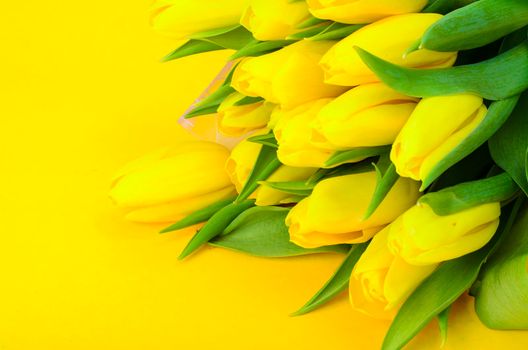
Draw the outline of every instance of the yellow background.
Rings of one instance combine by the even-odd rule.
[[[345,294],[325,308],[303,317],[292,318],[287,315],[303,304],[323,283],[339,263],[340,256],[325,255],[290,259],[265,260],[208,247],[182,263],[175,258],[193,232],[157,235],[158,227],[137,225],[125,222],[106,197],[111,175],[125,162],[153,149],[176,142],[182,135],[176,124],[177,118],[221,67],[227,53],[213,53],[166,64],[159,64],[157,60],[172,49],[175,42],[157,36],[149,30],[146,13],[148,1],[3,1],[0,10],[0,170],[0,215],[1,221],[0,264],[0,350],[29,349],[272,349],[378,349],[388,325],[357,314],[348,307]],[[519,349],[528,347],[528,333],[490,331],[481,326],[472,311],[471,299],[458,304],[450,320],[448,349]],[[437,348],[440,340],[434,323],[412,344],[414,349]]]

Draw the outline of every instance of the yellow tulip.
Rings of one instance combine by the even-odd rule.
[[[335,97],[346,90],[342,87],[324,84],[324,74],[318,63],[323,55],[335,42],[331,41],[316,41],[302,40],[275,52],[257,57],[246,58],[235,69],[231,85],[242,94],[249,96],[259,96],[271,102],[290,108],[315,99],[326,97]]]
[[[194,0],[156,0],[151,8],[151,24],[155,30],[163,34],[179,39],[183,39],[193,34],[211,30],[224,28],[237,25],[241,15],[249,0],[201,0],[199,3]]]
[[[279,40],[284,39],[288,36],[297,32],[296,27],[301,23],[311,17],[307,6],[304,1],[291,2],[290,0],[250,0],[250,4],[243,13],[240,23],[250,31],[257,40],[265,41],[266,40]]]
[[[364,221],[364,216],[372,198],[376,184],[376,172],[370,172],[362,173],[329,178],[317,183],[311,195],[299,202],[296,206],[292,208],[286,219],[286,223],[289,228],[290,240],[298,245],[308,248],[345,243],[359,243],[367,241],[385,226],[414,204],[419,196],[418,183],[408,179],[399,179],[373,215]]]
[[[449,67],[453,65],[457,55],[453,52],[437,52],[425,49],[421,49],[405,54],[407,50],[419,40],[427,28],[435,22],[442,18],[440,14],[426,13],[392,16],[368,25],[353,33],[333,46],[322,58],[321,65],[325,72],[325,81],[330,84],[352,86],[379,81],[377,77],[360,58],[355,49],[356,46],[366,50],[373,54],[393,63],[402,66],[416,68],[434,68]]]
[[[243,140],[233,149],[229,158],[226,163],[226,169],[232,182],[239,193],[241,191],[252,170],[262,146],[260,144]],[[297,168],[286,166],[281,166],[266,180],[272,182],[299,181],[308,179],[317,169],[313,168]],[[256,205],[262,206],[280,204],[292,195],[271,188],[270,186],[261,185],[250,197],[256,200]],[[262,131],[256,134],[263,133]]]
[[[398,174],[418,180],[424,180],[436,164],[475,129],[485,117],[487,110],[481,97],[468,94],[461,94],[448,96],[425,98],[420,101],[394,142],[391,152],[391,160],[395,164]]]
[[[427,0],[398,0],[400,1],[389,0],[307,0],[310,11],[315,17],[319,18],[332,20],[337,22],[353,24],[370,23],[389,16],[416,12],[420,12],[427,4]]]
[[[218,113],[218,130],[223,134],[227,136],[239,136],[244,135],[251,131],[265,127],[275,106],[274,104],[264,101],[248,104],[241,105],[237,106],[236,103],[242,100],[246,96],[235,92],[227,97],[220,105],[217,111]]]
[[[137,160],[129,164],[116,175],[109,195],[117,205],[128,210],[127,219],[139,222],[171,222],[176,221],[193,212],[216,202],[234,195],[235,191],[224,168],[225,162],[229,155],[229,151],[225,147],[211,142],[196,141],[183,143],[175,148],[165,148]]]
[[[320,110],[312,125],[312,143],[317,146],[338,150],[342,149],[388,145],[392,143],[416,106],[417,99],[399,93],[382,83],[373,83],[359,86],[348,91],[330,102]]]
[[[332,100],[330,99],[321,99],[309,102],[289,110],[283,109],[276,109],[272,115],[272,120],[275,120],[274,134],[278,144],[278,149],[277,154],[281,163],[291,166],[298,167],[313,167],[322,168],[334,151],[315,146],[310,143],[311,135],[311,129],[310,125],[317,115],[320,110]]]
[[[501,209],[499,203],[490,203],[471,208],[451,215],[441,216],[435,214],[431,207],[425,204],[416,205],[407,211],[391,225],[388,240],[389,247],[393,253],[402,257],[407,263],[415,265],[425,265],[450,260],[477,250],[484,246],[492,237],[498,228]]]
[[[390,225],[384,229],[375,236],[353,269],[349,283],[349,296],[352,307],[357,310],[375,318],[392,319],[401,305],[410,295],[436,268],[438,264],[419,266],[409,264],[389,250],[387,243]]]

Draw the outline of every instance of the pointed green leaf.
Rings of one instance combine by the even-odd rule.
[[[491,59],[479,63],[448,68],[434,69],[415,69],[401,67],[379,58],[360,48],[356,47],[357,52],[370,69],[385,83],[396,90],[407,95],[417,97],[426,97],[464,93],[473,93],[490,100],[500,100],[519,94],[528,87],[528,41],[521,44]]]
[[[480,0],[449,13],[429,27],[422,38],[422,47],[432,50],[439,51],[453,51],[466,50],[483,46],[496,40],[523,27],[528,24],[528,2],[516,0]]]
[[[484,271],[481,275],[481,281],[476,293],[475,309],[481,321],[489,328],[495,329],[512,330],[510,329],[524,330],[528,329],[528,272],[526,268],[528,264],[528,207],[526,203],[522,208],[510,233],[504,237],[504,241],[485,266]]]
[[[297,316],[305,314],[318,308],[334,298],[335,297],[342,292],[347,289],[350,276],[355,265],[368,245],[368,242],[366,243],[356,244],[351,247],[345,259],[333,275],[317,293],[302,307],[297,311],[292,314],[292,316]]]
[[[230,57],[231,60],[237,59],[243,57],[251,57],[263,55],[278,50],[297,41],[295,40],[278,40],[274,41],[253,41],[241,48]]]
[[[261,97],[258,97],[246,96],[242,98],[234,103],[234,106],[240,106],[258,103],[263,101],[265,100]]]
[[[444,346],[447,340],[448,332],[448,323],[449,313],[451,309],[451,305],[444,310],[438,314],[437,318],[441,337],[441,348]]]
[[[160,233],[165,233],[170,232],[181,229],[200,223],[204,222],[211,218],[218,211],[234,201],[236,197],[231,198],[219,201],[207,207],[194,212],[177,222],[161,230]]]
[[[339,151],[334,153],[325,163],[325,167],[334,167],[340,164],[353,161],[357,161],[357,159],[363,159],[375,156],[378,156],[389,151],[391,146],[380,146],[376,147],[368,147],[356,148],[344,151]]]
[[[189,36],[190,39],[201,39],[218,36],[232,31],[240,27],[239,23],[228,26],[214,29],[201,32],[195,33]]]
[[[488,203],[505,201],[510,199],[520,190],[512,179],[506,172],[501,174],[485,179],[463,183],[435,192],[430,192],[419,199],[419,203],[429,205],[437,215],[448,215],[480,205]]]
[[[269,134],[257,135],[248,138],[247,140],[251,142],[257,143],[268,146],[274,148],[278,148],[278,144],[273,133],[267,133]]]
[[[298,29],[303,29],[308,28],[313,26],[323,24],[321,23],[329,22],[328,20],[316,18],[317,17],[311,17],[306,20],[302,22],[295,27]],[[297,0],[300,1],[302,0]]]
[[[188,119],[199,116],[204,115],[216,113],[219,106],[227,96],[236,91],[229,85],[221,85],[218,89],[201,101],[194,106],[193,110],[187,113],[184,117]]]
[[[318,41],[321,40],[339,40],[348,36],[363,27],[365,25],[361,24],[352,25],[334,22],[324,29],[324,30],[310,38],[310,40]]]
[[[306,196],[310,195],[313,189],[314,185],[310,185],[303,181],[278,182],[272,182],[262,181],[261,184],[282,192],[289,193],[294,195],[306,197]]]
[[[214,43],[198,40],[190,40],[169,54],[162,58],[161,62],[166,62],[177,59],[196,54],[212,51],[218,50],[222,50],[225,48]]]
[[[289,237],[288,228],[285,224],[285,219],[290,209],[279,207],[267,206],[265,207],[254,207],[245,211],[227,228],[222,235],[218,236],[209,243],[214,246],[225,248],[256,256],[265,257],[287,257],[318,253],[341,253],[345,254],[348,250],[348,246],[344,245],[330,246],[312,249],[308,249],[298,246],[291,242]]]
[[[239,202],[231,203],[217,211],[209,220],[191,239],[178,258],[183,259],[195,251],[213,238],[221,234],[228,225],[242,212],[254,205],[254,200],[247,200]]]
[[[231,30],[215,36],[210,36],[200,39],[217,45],[227,49],[231,49],[238,50],[254,40],[252,33],[242,26],[238,26]]]
[[[441,175],[452,166],[466,157],[477,149],[489,139],[506,121],[512,112],[518,100],[518,95],[507,99],[493,102],[489,107],[488,111],[483,121],[465,138],[457,145],[442,159],[434,166],[422,183],[422,190],[428,187]]]
[[[281,164],[277,157],[277,153],[275,148],[269,146],[263,145],[258,156],[254,166],[236,201],[239,202],[246,199],[254,192],[259,185],[259,181],[264,181],[279,168]]]
[[[452,11],[457,8],[465,6],[477,0],[434,0],[429,2],[429,4],[421,12],[428,13],[436,13],[445,14]]]
[[[442,263],[439,268],[420,285],[403,304],[392,323],[386,335],[381,350],[400,350],[422,329],[435,317],[448,307],[461,295],[468,290],[477,278],[481,267],[500,239],[503,232],[508,232],[511,228],[512,220],[515,216],[510,205],[507,210],[503,210],[501,223],[497,232],[490,242],[480,250],[453,260]]]
[[[368,208],[364,217],[364,220],[368,219],[376,210],[383,201],[393,187],[396,183],[399,178],[399,176],[396,171],[395,165],[391,163],[387,170],[383,173],[377,165],[374,165],[376,172],[377,181],[374,193]]]
[[[519,101],[508,120],[501,128],[489,141],[490,151],[495,162],[503,169],[508,172],[515,181],[523,190],[528,196],[528,180],[526,174],[526,168],[528,165],[526,156],[528,149],[528,92],[524,92],[520,97]]]

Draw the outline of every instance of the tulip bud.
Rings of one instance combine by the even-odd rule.
[[[156,0],[151,8],[151,24],[155,30],[163,34],[179,39],[183,39],[193,34],[237,25],[243,11],[247,4],[248,0],[202,0],[198,3],[194,0]]]
[[[265,127],[275,106],[274,104],[264,101],[249,104],[239,105],[235,105],[245,97],[245,96],[239,93],[233,93],[226,98],[220,105],[217,111],[218,113],[218,128],[221,133],[227,136],[241,136],[246,134],[251,131]]]
[[[318,63],[323,55],[335,42],[331,41],[317,41],[303,40],[271,53],[257,57],[246,58],[235,69],[231,85],[242,94],[255,97],[259,96],[273,103],[280,104],[284,107],[293,107],[318,98],[337,96],[346,90],[342,87],[329,85],[324,83],[324,74]]]
[[[290,240],[296,244],[306,248],[312,248],[343,243],[359,243],[367,241],[385,226],[414,204],[419,196],[418,183],[408,179],[399,179],[378,208],[366,221],[364,216],[371,201],[377,182],[375,172],[361,173],[329,178],[318,183],[313,190],[312,194],[298,203],[290,212],[286,219],[286,225],[289,226]]]
[[[234,195],[235,191],[224,168],[225,162],[229,155],[229,151],[223,146],[211,142],[196,141],[183,143],[173,149],[166,148],[132,162],[119,172],[115,178],[109,195],[117,205],[128,210],[127,219],[139,222],[171,222],[176,221],[193,212]]]
[[[361,28],[336,44],[324,55],[321,61],[321,65],[325,73],[325,82],[331,84],[350,86],[379,81],[378,77],[363,62],[354,48],[357,46],[385,60],[401,66],[415,68],[439,68],[452,66],[456,59],[456,52],[437,52],[425,49],[420,49],[406,54],[407,50],[419,40],[427,28],[442,17],[438,14],[428,13],[408,14],[389,17]]]
[[[415,265],[427,265],[453,259],[480,249],[491,239],[498,227],[501,210],[499,203],[491,203],[478,206],[450,215],[442,216],[435,214],[431,207],[423,203],[413,207],[407,211],[391,225],[388,237],[388,245],[392,252],[402,257],[407,263]]]
[[[251,172],[256,161],[262,145],[245,140],[237,145],[232,151],[230,156],[226,164],[226,169],[232,182],[239,193],[241,191]],[[266,180],[272,182],[299,181],[308,179],[317,169],[313,168],[296,168],[282,165]],[[289,194],[276,190],[262,184],[250,197],[256,200],[255,204],[261,206],[274,205],[279,204],[290,196]],[[258,135],[263,132],[257,132]]]
[[[390,225],[384,229],[375,236],[353,269],[349,283],[349,297],[353,308],[375,318],[392,319],[401,305],[412,293],[436,268],[438,264],[419,266],[410,265],[401,258],[390,251],[387,244]]]
[[[420,101],[394,142],[391,152],[391,159],[394,164],[399,175],[418,180],[424,180],[436,164],[475,129],[485,117],[487,110],[481,97],[468,94],[461,94],[448,96],[425,98]]]
[[[337,22],[353,24],[370,23],[383,18],[390,16],[408,13],[419,12],[426,6],[428,0],[401,0],[397,1],[391,0],[380,0],[376,1],[370,0],[307,0],[310,11],[315,17],[319,18],[332,20]]]
[[[311,17],[307,6],[304,1],[291,2],[290,0],[250,0],[250,4],[243,13],[240,23],[251,32],[256,39],[261,41],[272,40],[280,40],[284,39],[288,36],[297,32],[296,27],[301,23]]]
[[[338,150],[360,147],[368,147],[388,145],[392,143],[416,106],[417,99],[399,93],[382,83],[373,83],[359,86],[348,91],[322,107],[312,124],[312,131],[311,140],[314,145]]]
[[[306,103],[290,110],[280,109],[275,110],[272,115],[272,120],[277,120],[274,129],[274,134],[278,144],[278,148],[277,155],[281,163],[291,166],[298,167],[315,167],[320,168],[324,167],[325,163],[334,152],[333,151],[315,146],[310,143],[311,133],[310,125],[317,115],[321,108],[331,101],[331,99],[321,99]]]

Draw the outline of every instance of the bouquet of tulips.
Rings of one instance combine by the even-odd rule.
[[[166,61],[214,50],[234,49],[222,79],[185,114],[184,123],[199,118],[214,120],[218,139],[180,143],[176,148],[160,150],[128,165],[118,176],[110,193],[117,204],[128,209],[129,220],[171,223],[163,232],[201,225],[179,257],[184,258],[206,244],[264,257],[285,257],[319,253],[343,253],[343,263],[320,290],[296,314],[311,312],[348,288],[352,308],[375,317],[393,320],[382,349],[400,349],[435,317],[445,331],[450,304],[467,291],[475,298],[475,312],[486,326],[496,329],[528,329],[528,112],[528,0],[214,0],[159,0],[153,5],[152,24],[155,29],[182,41],[180,47],[165,57]]]

